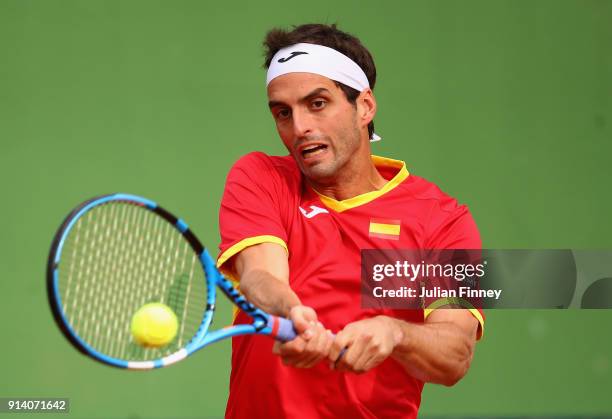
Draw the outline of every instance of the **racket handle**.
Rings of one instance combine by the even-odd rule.
[[[294,328],[292,321],[282,317],[270,316],[268,320],[268,325],[272,330],[272,336],[277,340],[283,342],[287,342],[292,340],[297,337],[297,333]]]
[[[268,323],[268,327],[272,328],[272,336],[277,340],[283,342],[287,342],[292,340],[297,337],[297,333],[295,329],[291,320],[281,317],[273,316],[269,316]],[[336,363],[343,357],[345,353],[348,348],[344,347],[341,351],[335,363]]]

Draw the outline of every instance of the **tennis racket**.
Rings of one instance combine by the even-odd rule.
[[[250,334],[267,335],[284,342],[296,338],[296,333],[290,320],[268,314],[248,302],[217,269],[213,259],[185,222],[150,200],[129,194],[112,194],[94,198],[80,204],[66,218],[55,235],[49,257],[47,271],[47,285],[48,297],[55,320],[68,341],[84,354],[96,360],[115,367],[140,370],[164,367],[182,360],[211,343],[234,336]],[[131,334],[130,326],[132,317],[139,308],[149,302],[161,302],[172,308],[178,319],[178,333],[171,343],[161,348],[146,348],[137,344]],[[216,302],[217,288],[239,308],[251,317],[253,322],[210,331]]]

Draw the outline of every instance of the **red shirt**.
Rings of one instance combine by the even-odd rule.
[[[411,249],[480,248],[481,244],[477,228],[467,208],[442,192],[434,184],[408,173],[404,162],[372,156],[373,161],[381,175],[388,181],[382,189],[341,201],[320,195],[303,182],[302,174],[291,156],[275,157],[256,152],[242,157],[233,167],[228,176],[220,210],[221,252],[217,262],[220,268],[231,276],[231,258],[246,247],[263,242],[273,242],[287,248],[291,287],[304,305],[313,307],[323,325],[336,333],[352,322],[382,314],[421,324],[431,310],[362,309],[360,303],[361,249]],[[325,361],[308,370],[284,366],[280,358],[272,353],[273,340],[264,336],[242,336],[233,339],[232,368],[226,418],[275,417],[315,418],[320,417],[379,417],[412,418],[417,416],[423,383],[407,374],[397,362],[389,358],[377,367],[361,375],[331,371]],[[235,323],[250,322],[249,317],[239,311]],[[482,312],[471,310],[483,326]]]

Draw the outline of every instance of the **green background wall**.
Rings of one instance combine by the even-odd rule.
[[[377,131],[385,138],[373,152],[407,161],[410,171],[431,180],[470,206],[488,248],[612,248],[611,197],[612,163],[612,1],[600,0],[568,1],[317,1],[299,2],[116,1],[0,0],[0,297],[0,396],[70,397],[73,417],[109,418],[216,417],[223,415],[229,375],[229,344],[218,344],[173,367],[148,373],[132,373],[104,367],[81,356],[64,341],[51,318],[45,297],[44,272],[49,243],[64,214],[79,201],[102,192],[125,191],[150,197],[183,216],[210,247],[218,245],[217,211],[226,173],[236,158],[252,150],[284,154],[267,109],[259,42],[271,26],[310,22],[338,22],[342,28],[359,36],[375,55],[379,73]],[[453,388],[425,386],[422,416],[611,414],[612,362],[611,311],[489,311],[484,341],[479,343],[469,376]],[[216,325],[229,323],[229,310],[224,306]]]

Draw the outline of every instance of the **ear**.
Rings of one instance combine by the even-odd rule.
[[[377,110],[377,104],[375,98],[371,89],[367,88],[361,92],[356,101],[358,114],[359,122],[361,126],[367,128],[368,124],[373,120]]]

